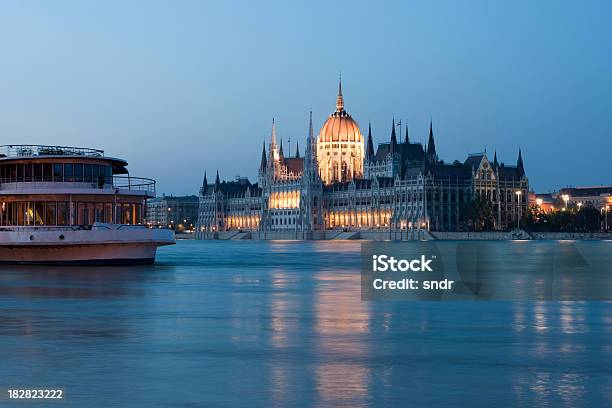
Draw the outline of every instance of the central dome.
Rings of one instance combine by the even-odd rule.
[[[344,103],[340,81],[335,112],[330,115],[320,130],[317,142],[317,157],[320,177],[326,185],[336,182],[346,182],[363,176],[363,168],[364,146],[363,137],[356,122],[344,109]]]
[[[331,114],[322,127],[319,134],[318,142],[354,142],[363,143],[363,137],[360,131],[357,123],[344,109],[344,104],[341,86],[340,82],[335,112]]]

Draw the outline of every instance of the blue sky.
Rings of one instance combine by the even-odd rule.
[[[371,120],[376,143],[389,140],[392,115],[408,124],[412,140],[426,140],[430,117],[433,121],[438,153],[447,163],[485,149],[507,163],[515,163],[519,145],[522,149],[531,186],[540,191],[572,185],[609,184],[612,143],[612,2],[527,1],[317,2],[188,2],[120,1],[94,2],[0,1],[0,144],[32,143],[101,147],[109,155],[128,159],[132,174],[157,178],[159,192],[179,194],[196,193],[205,170],[228,179],[239,174],[255,178],[263,139],[268,139],[272,117],[276,118],[279,137],[304,143],[310,109],[317,129],[334,109],[338,75],[341,71],[346,107],[365,132]]]

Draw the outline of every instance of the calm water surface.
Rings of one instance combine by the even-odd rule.
[[[600,302],[368,302],[360,301],[359,242],[203,242],[183,241],[173,247],[160,248],[156,266],[93,268],[71,267],[1,267],[0,278],[0,406],[36,406],[31,402],[6,400],[7,388],[64,388],[67,398],[60,402],[45,402],[43,406],[124,407],[191,407],[378,406],[455,407],[528,406],[575,407],[611,406],[612,402],[612,304]]]

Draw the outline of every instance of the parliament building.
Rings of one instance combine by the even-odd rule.
[[[244,179],[221,181],[217,172],[214,182],[209,183],[206,173],[200,189],[196,239],[211,239],[231,236],[258,239],[321,239],[357,231],[385,233],[392,239],[416,239],[419,231],[462,231],[471,229],[467,213],[472,200],[486,201],[492,212],[493,230],[509,230],[516,227],[517,221],[528,209],[528,183],[520,150],[514,167],[497,161],[497,155],[490,161],[486,153],[470,154],[465,160],[446,163],[437,156],[432,123],[430,123],[427,146],[410,141],[407,128],[402,141],[393,119],[389,140],[375,147],[370,125],[365,139],[358,124],[345,109],[342,87],[340,82],[335,109],[315,136],[311,113],[304,155],[297,148],[294,154],[283,152],[282,139],[279,145],[274,120],[268,147],[263,145],[256,184]]]

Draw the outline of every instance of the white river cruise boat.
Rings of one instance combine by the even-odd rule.
[[[6,145],[0,147],[0,263],[9,264],[148,264],[154,262],[157,246],[175,244],[174,234],[170,229],[148,228],[145,222],[147,199],[155,197],[155,181],[150,179],[130,177],[125,160],[105,156],[102,150],[72,147],[33,145]]]

